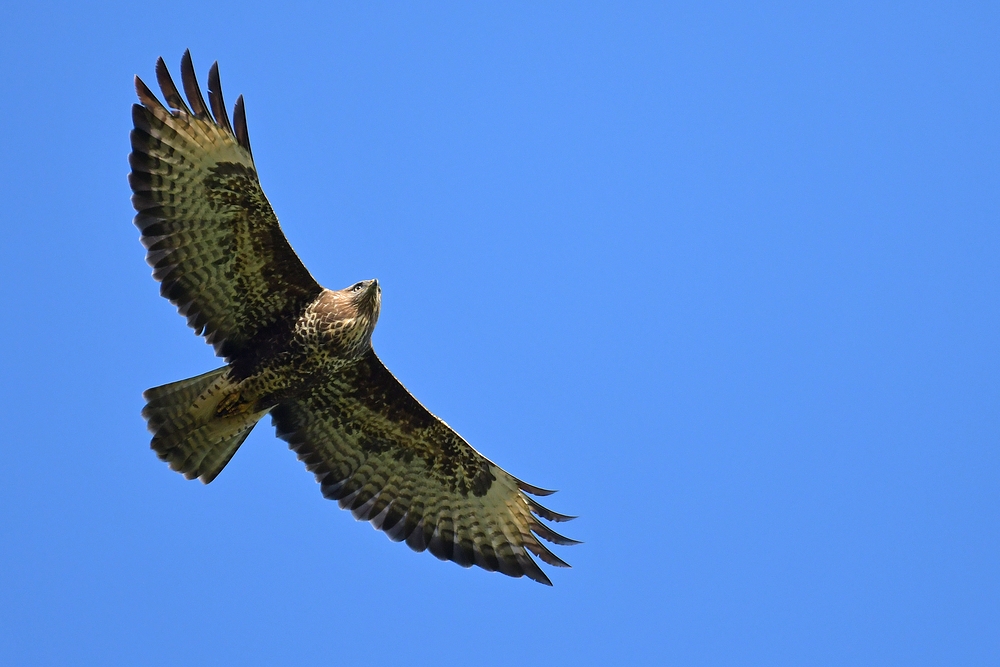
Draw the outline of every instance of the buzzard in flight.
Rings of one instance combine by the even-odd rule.
[[[292,250],[259,184],[251,152],[242,96],[236,101],[232,125],[226,112],[216,63],[209,72],[207,105],[196,79],[188,51],[181,60],[182,97],[161,58],[155,72],[167,109],[137,76],[134,84],[141,104],[133,105],[129,180],[141,239],[161,292],[226,362],[225,366],[199,376],[146,390],[143,414],[153,435],[151,446],[172,469],[208,484],[219,474],[260,419],[270,413],[278,434],[316,476],[324,496],[416,551],[430,550],[437,558],[551,584],[530,553],[552,566],[567,566],[537,539],[562,545],[575,544],[539,520],[564,521],[573,518],[550,511],[531,498],[551,493],[518,480],[481,455],[450,427],[423,407],[382,364],[370,343],[380,310],[381,292],[378,280],[365,280],[334,292],[319,285]]]

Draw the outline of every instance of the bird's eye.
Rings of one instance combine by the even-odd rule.
[[[352,291],[355,292],[360,292],[363,287],[363,283],[359,282],[352,287]]]

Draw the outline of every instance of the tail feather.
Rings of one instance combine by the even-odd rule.
[[[228,463],[259,420],[267,411],[226,412],[219,414],[218,408],[221,401],[233,393],[233,386],[227,375],[228,368],[224,367],[198,376],[147,390],[144,394],[147,404],[142,412],[153,435],[151,446],[162,460],[189,479],[199,478],[206,484],[212,481]]]
[[[154,428],[181,417],[189,412],[192,405],[199,396],[223,376],[228,369],[223,367],[198,376],[148,389],[143,394],[143,398],[147,401],[147,405],[142,409],[142,414],[149,424],[151,431],[156,432]]]

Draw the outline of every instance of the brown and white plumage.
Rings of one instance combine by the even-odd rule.
[[[160,58],[155,73],[168,108],[136,77],[140,105],[134,105],[130,182],[142,241],[162,293],[229,363],[204,375],[147,390],[144,415],[153,434],[152,448],[175,470],[208,483],[217,476],[260,418],[270,412],[278,433],[315,474],[324,495],[416,551],[428,550],[439,558],[550,584],[531,554],[556,567],[567,565],[542,545],[538,537],[562,545],[576,543],[552,531],[539,518],[558,522],[571,519],[542,507],[528,496],[551,493],[521,482],[479,454],[449,426],[426,410],[389,372],[371,349],[370,339],[381,306],[378,281],[363,281],[341,291],[324,290],[311,276],[287,242],[259,184],[250,148],[242,96],[237,101],[232,126],[227,118],[216,64],[209,73],[209,104],[202,98],[189,53],[183,55],[181,70],[185,101]]]

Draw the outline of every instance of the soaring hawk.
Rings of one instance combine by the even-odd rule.
[[[194,330],[211,344],[227,365],[202,375],[149,389],[143,414],[153,435],[151,447],[174,470],[208,484],[219,474],[260,419],[270,413],[278,434],[315,475],[324,496],[416,551],[428,550],[438,558],[552,585],[530,554],[553,566],[567,566],[537,539],[564,545],[577,543],[556,533],[539,519],[560,522],[571,518],[546,509],[528,495],[543,496],[552,493],[522,482],[486,459],[445,423],[422,406],[383,365],[371,347],[371,336],[379,315],[381,290],[377,280],[363,280],[337,292],[320,287],[292,250],[260,186],[251,151],[242,96],[236,101],[232,125],[225,109],[216,62],[209,72],[207,105],[199,89],[189,51],[181,60],[182,98],[161,57],[156,64],[156,76],[168,110],[138,77],[134,80],[141,105],[133,105],[129,180],[137,227],[162,295],[172,302]]]

